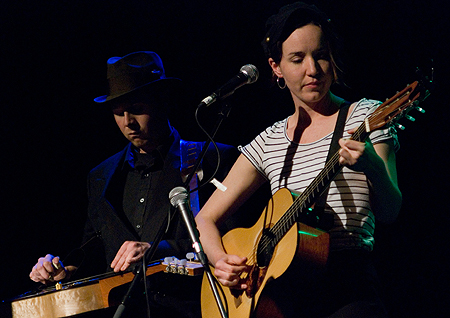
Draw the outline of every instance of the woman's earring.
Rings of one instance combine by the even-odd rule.
[[[286,83],[284,79],[280,77],[277,77],[277,84],[280,89],[285,89],[286,87]],[[280,79],[284,80],[283,81],[283,85],[280,84]]]

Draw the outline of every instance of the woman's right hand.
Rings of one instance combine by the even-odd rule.
[[[50,254],[48,254],[44,257],[39,258],[37,263],[33,267],[31,272],[29,276],[31,280],[45,284],[50,282],[59,281],[65,278],[67,274],[65,268],[59,258],[60,257],[55,257]]]
[[[234,255],[224,254],[226,255],[219,259],[215,264],[215,268],[214,273],[219,282],[224,286],[236,289],[246,289],[247,285],[241,278],[241,274],[250,270],[250,267],[246,265],[247,259],[246,257],[241,257]]]

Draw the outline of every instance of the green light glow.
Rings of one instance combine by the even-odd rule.
[[[318,237],[318,235],[307,232],[302,231],[298,231],[299,234],[303,234],[315,237]]]

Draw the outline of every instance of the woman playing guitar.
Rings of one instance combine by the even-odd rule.
[[[303,192],[324,167],[340,108],[349,103],[329,91],[332,84],[342,82],[341,69],[338,57],[336,36],[328,19],[316,7],[298,2],[284,7],[267,21],[267,33],[262,43],[270,66],[280,88],[289,90],[295,107],[292,115],[266,129],[250,143],[241,149],[241,155],[224,181],[227,191],[216,191],[203,208],[196,218],[205,251],[214,268],[214,274],[226,291],[231,289],[238,293],[249,288],[248,273],[257,261],[250,255],[228,252],[217,227],[264,183],[269,181],[273,195],[280,189],[287,188],[292,191]],[[331,216],[332,224],[328,230],[330,251],[324,274],[312,279],[293,262],[286,273],[257,287],[263,289],[260,296],[251,303],[249,315],[261,317],[386,317],[386,312],[379,296],[378,282],[370,256],[373,247],[375,218],[382,222],[392,223],[399,213],[402,197],[397,182],[395,150],[398,146],[395,131],[386,128],[372,132],[366,140],[358,141],[349,138],[381,103],[371,100],[363,99],[351,104],[346,115],[343,137],[339,141],[338,164],[344,167],[331,183],[324,207],[326,215]],[[277,265],[275,257],[260,266],[269,270]],[[231,314],[232,306],[240,306],[229,298],[227,303],[230,318],[237,317]],[[250,237],[239,237],[242,246],[253,243]],[[267,220],[267,214],[263,219],[265,228],[277,220]],[[298,244],[297,241],[285,243],[282,238],[278,244]],[[202,302],[202,307],[209,305]]]

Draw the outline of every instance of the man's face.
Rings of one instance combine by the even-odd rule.
[[[112,109],[116,123],[123,134],[134,146],[140,149],[140,152],[147,153],[151,151],[161,144],[162,141],[170,134],[170,130],[167,117],[164,111],[159,110],[162,105],[150,105],[151,102],[145,102],[141,100],[136,100],[128,101],[124,100],[113,104]]]

